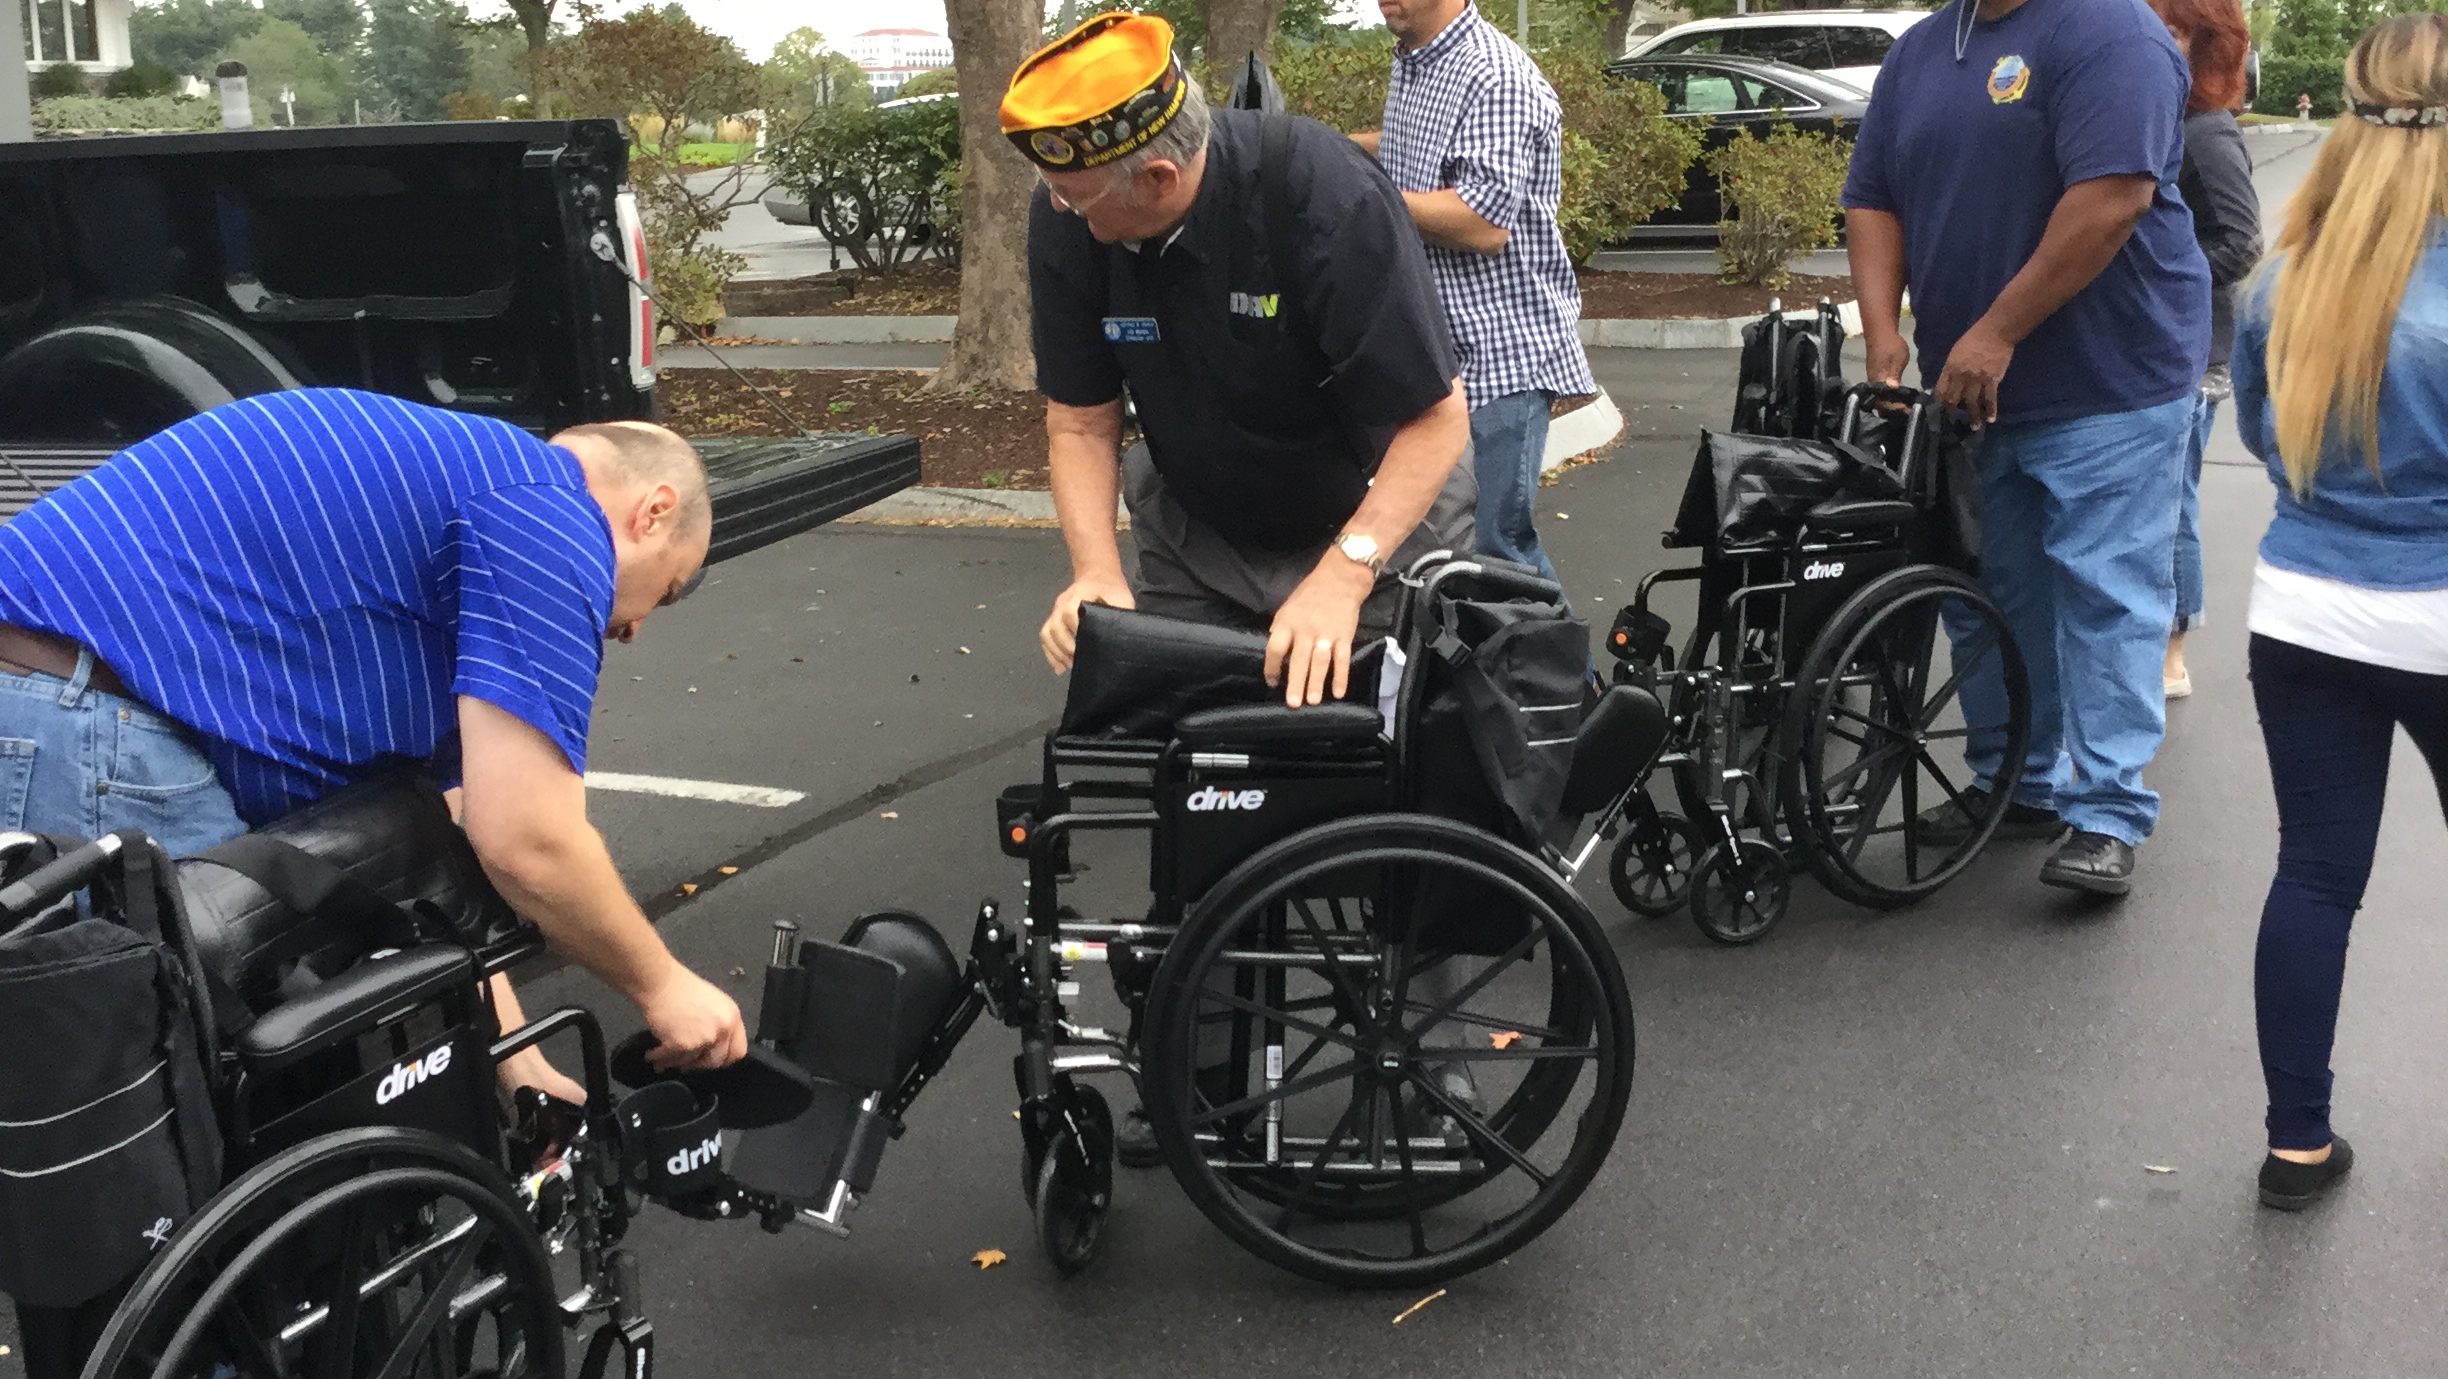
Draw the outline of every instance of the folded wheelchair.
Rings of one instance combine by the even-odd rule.
[[[1673,810],[1635,793],[1609,863],[1616,897],[1635,913],[1662,917],[1684,907],[1709,939],[1739,945],[1762,939],[1785,913],[1797,863],[1847,902],[1884,909],[1920,901],[1963,872],[1994,832],[2015,788],[2029,729],[2024,665],[2002,613],[1978,584],[1972,437],[1925,393],[1842,381],[1842,327],[1824,302],[1814,320],[1790,324],[1780,307],[1748,329],[1733,432],[1706,434],[1666,546],[1699,550],[1699,565],[1649,573],[1606,635],[1616,682],[1653,689],[1669,709],[1670,739],[1657,767],[1669,773]],[[1651,606],[1661,584],[1696,584],[1696,622],[1677,648],[1670,623]],[[1961,757],[1999,762],[1994,779],[1976,783]],[[1998,669],[1991,693],[1975,671]]]

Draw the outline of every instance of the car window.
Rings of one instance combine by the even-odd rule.
[[[1668,91],[1668,111],[1673,114],[1708,115],[1722,114],[1750,108],[1749,93],[1742,83],[1729,74],[1697,69],[1683,69],[1675,89]]]
[[[1718,32],[1703,32],[1666,40],[1649,52],[1654,55],[1722,55],[1726,50],[1724,46],[1725,34]]]
[[[1775,25],[1756,27],[1730,32],[1727,51],[1732,54],[1782,62],[1816,71],[1832,65],[1823,28],[1817,25]]]
[[[1849,26],[1828,29],[1827,34],[1831,54],[1830,67],[1875,67],[1882,64],[1896,37],[1882,29],[1865,26],[1855,27]]]
[[[1821,103],[1809,94],[1764,79],[1755,79],[1745,83],[1748,88],[1749,102],[1744,109],[1771,109],[1801,112],[1815,110]]]

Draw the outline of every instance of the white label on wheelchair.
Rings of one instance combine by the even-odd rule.
[[[1838,578],[1843,575],[1846,567],[1844,561],[1815,561],[1806,566],[1803,572],[1803,580],[1810,581]]]
[[[685,1176],[720,1160],[722,1135],[718,1132],[693,1148],[684,1148],[672,1155],[665,1165],[666,1172],[674,1178]]]
[[[1211,786],[1192,793],[1186,800],[1186,808],[1192,812],[1236,811],[1254,812],[1264,807],[1267,795],[1265,789],[1248,789],[1236,791],[1221,790]]]
[[[450,1067],[452,1048],[446,1043],[419,1060],[413,1060],[395,1067],[378,1084],[375,1098],[378,1106],[387,1105],[430,1079],[443,1075]]]

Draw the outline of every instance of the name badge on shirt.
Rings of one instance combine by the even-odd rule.
[[[1146,317],[1108,317],[1103,319],[1104,337],[1111,343],[1151,344],[1160,342],[1160,333],[1157,320]]]

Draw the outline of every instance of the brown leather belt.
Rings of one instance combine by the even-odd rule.
[[[52,634],[0,623],[0,671],[41,674],[66,680],[73,679],[81,648],[74,640]],[[93,690],[122,697],[131,697],[126,686],[108,666],[97,660],[87,683]]]

